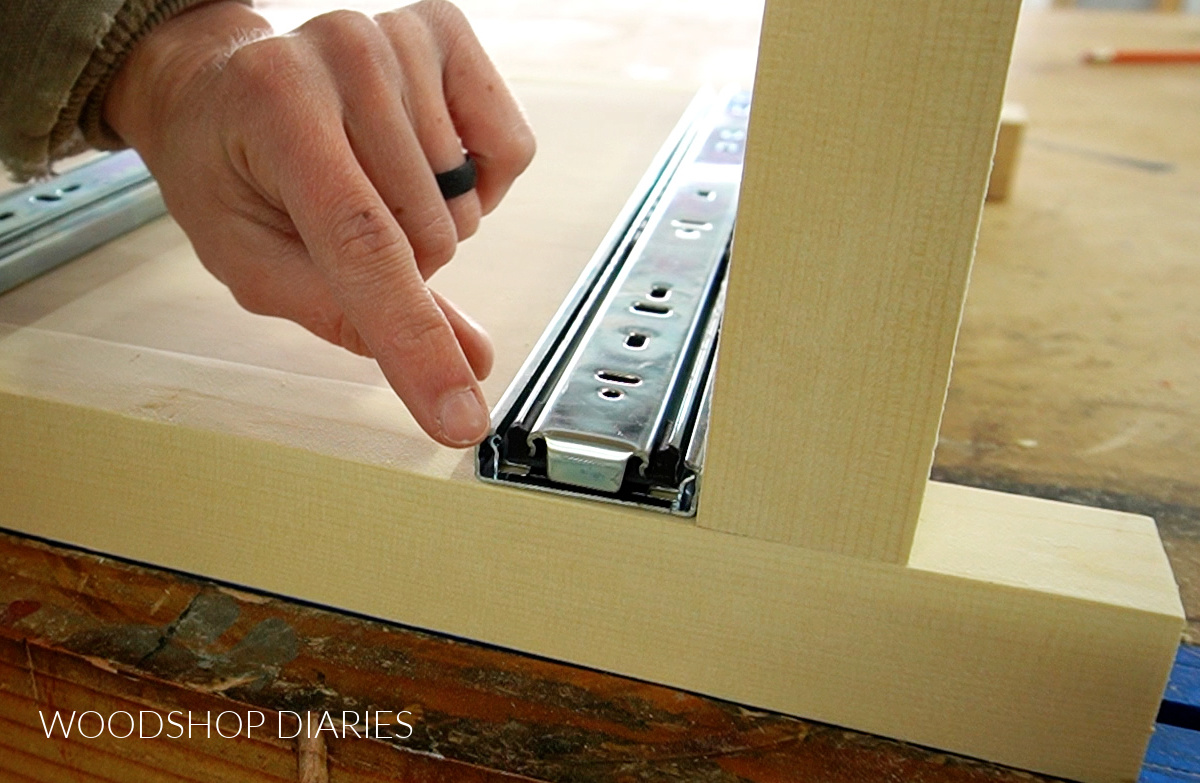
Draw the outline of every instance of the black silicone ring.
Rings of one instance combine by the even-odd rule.
[[[476,165],[473,159],[468,156],[463,164],[453,169],[435,175],[436,182],[444,199],[449,200],[465,194],[472,190],[476,183]]]

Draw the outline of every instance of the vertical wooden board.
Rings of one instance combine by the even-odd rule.
[[[905,563],[931,462],[992,154],[1018,3],[930,0],[848,4],[774,0],[765,13],[710,441],[699,523],[710,528],[884,561]]]

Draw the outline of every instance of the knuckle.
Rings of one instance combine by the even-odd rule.
[[[267,38],[238,48],[229,57],[223,68],[241,83],[248,83],[256,86],[271,82],[281,70],[285,70],[293,64],[293,46],[282,38]]]
[[[341,9],[328,12],[313,18],[300,27],[301,31],[328,39],[333,43],[349,43],[361,37],[367,37],[375,27],[375,22],[368,16],[358,11],[346,9]]]
[[[456,5],[448,0],[422,0],[409,7],[416,13],[440,26],[463,26],[467,24],[466,16]]]
[[[309,33],[316,38],[333,72],[352,79],[355,83],[365,85],[369,91],[382,91],[388,89],[388,64],[393,55],[382,30],[374,19],[356,11],[342,10],[328,13],[316,18],[305,25]]]
[[[535,136],[526,122],[522,119],[504,138],[503,143],[497,146],[495,151],[488,160],[489,169],[501,182],[510,183],[525,171],[531,163],[536,153],[537,147]]]
[[[451,260],[456,252],[458,240],[458,229],[447,209],[441,208],[438,213],[412,232],[410,238],[417,260],[422,269],[434,270],[443,266]]]
[[[414,13],[407,7],[379,15],[375,18],[380,30],[389,43],[391,53],[400,63],[402,71],[412,69],[418,60],[426,64],[435,62],[440,63],[442,59],[442,54],[425,19]]]
[[[330,246],[339,264],[339,272],[351,283],[355,282],[354,275],[370,276],[378,273],[381,264],[392,259],[400,250],[401,242],[398,229],[390,215],[375,206],[361,206],[345,210],[331,222],[329,229]]]
[[[232,53],[224,65],[225,74],[236,88],[237,93],[248,107],[259,109],[277,107],[301,89],[306,80],[306,68],[301,55],[293,43],[283,38],[268,38],[242,46]]]
[[[522,120],[514,130],[510,144],[512,151],[512,164],[517,174],[523,172],[531,163],[536,153],[537,148],[536,137],[528,124]]]
[[[423,34],[428,29],[423,17],[413,12],[413,5],[381,13],[374,17],[375,21],[380,27],[405,41],[413,34]]]
[[[476,234],[480,225],[480,211],[477,209],[472,211],[469,215],[462,217],[456,222],[458,239],[460,242],[468,239]]]
[[[419,314],[414,311],[410,316],[397,325],[392,337],[393,344],[399,355],[412,356],[426,352],[429,347],[436,344],[445,337],[444,331],[449,328],[444,319],[438,318],[434,312],[430,311]]]
[[[466,16],[458,7],[448,0],[423,0],[409,7],[424,23],[444,48],[457,48],[465,41],[474,40],[474,34]]]
[[[465,197],[455,200],[451,207],[453,217],[457,232],[457,238],[460,242],[469,238],[475,234],[480,226],[482,213],[481,205],[477,196],[472,195],[469,197]]]

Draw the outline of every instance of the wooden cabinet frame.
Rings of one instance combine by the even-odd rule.
[[[1184,619],[1178,595],[1152,519],[932,482],[928,477],[987,180],[1018,3],[957,0],[895,0],[864,4],[771,0],[766,13],[704,486],[695,522],[647,512],[481,484],[464,474],[461,456],[429,445],[410,427],[400,453],[379,457],[384,389],[361,394],[353,427],[331,415],[311,436],[274,434],[287,423],[319,421],[288,409],[294,398],[278,375],[207,357],[97,340],[42,321],[5,327],[0,343],[0,525],[23,532],[299,598],[1086,782],[1135,779]],[[106,252],[137,255],[169,237],[169,253],[188,255],[175,230],[159,224]],[[311,410],[345,408],[346,388],[316,381],[304,387]],[[146,272],[138,290],[169,293],[172,285]]]

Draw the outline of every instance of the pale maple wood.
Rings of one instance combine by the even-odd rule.
[[[764,20],[711,430],[699,524],[715,529],[899,564],[908,557],[933,454],[987,181],[1019,3],[881,2],[840,7],[784,0],[767,4]]]
[[[707,530],[669,517],[356,462],[240,436],[6,393],[0,396],[0,471],[5,499],[0,523],[37,535],[352,610],[1001,762],[1083,780],[1118,781],[1136,774],[1178,638],[1182,612],[1152,521],[1141,517],[948,485],[931,484],[909,567],[901,567]],[[196,384],[195,395],[221,394],[238,373]]]
[[[1022,105],[1013,103],[1006,103],[1002,109],[993,162],[988,182],[986,197],[987,202],[1008,200],[1012,188],[1020,155],[1021,145],[1028,122],[1028,114]]]

